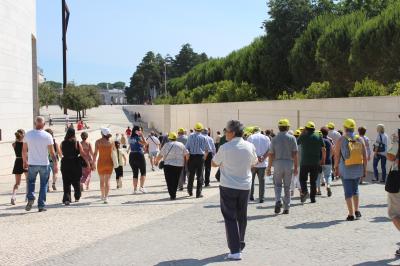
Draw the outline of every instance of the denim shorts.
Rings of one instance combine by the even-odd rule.
[[[357,195],[359,195],[359,186],[360,178],[355,178],[357,179],[342,179],[343,186],[344,190],[345,198],[347,199]]]

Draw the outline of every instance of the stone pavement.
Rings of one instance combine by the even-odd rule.
[[[381,184],[369,184],[361,187],[361,202],[363,217],[360,221],[348,222],[343,221],[347,214],[341,185],[338,181],[333,188],[334,195],[331,199],[324,196],[317,199],[317,204],[300,205],[298,195],[294,199],[290,215],[274,215],[273,189],[270,180],[267,185],[267,200],[264,204],[250,203],[249,208],[249,219],[246,239],[247,245],[241,262],[227,262],[223,260],[227,250],[223,220],[219,208],[218,185],[215,181],[211,187],[204,190],[205,197],[199,200],[187,197],[185,192],[178,193],[178,200],[173,202],[169,201],[164,179],[161,171],[149,172],[147,182],[148,194],[132,195],[131,174],[129,167],[125,167],[124,189],[116,190],[113,176],[110,203],[106,205],[99,201],[99,183],[95,173],[90,191],[85,191],[81,202],[65,208],[61,203],[62,191],[48,193],[48,212],[39,214],[35,208],[30,212],[25,212],[24,194],[25,186],[21,186],[16,207],[9,204],[13,177],[2,178],[0,185],[0,265],[230,265],[399,265],[400,261],[396,260],[393,255],[398,241],[398,234],[387,217],[386,195]],[[127,122],[116,112],[106,109],[101,109],[90,115],[93,120],[98,119],[97,128],[103,119],[115,130],[122,130]],[[56,185],[61,189],[61,178]],[[97,136],[93,133],[91,137],[93,141]]]

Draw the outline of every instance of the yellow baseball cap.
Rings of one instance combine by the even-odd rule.
[[[174,132],[170,132],[168,135],[168,139],[172,140],[176,140],[177,138],[177,134]]]
[[[350,118],[345,120],[343,126],[345,127],[343,128],[351,129],[355,129],[356,127],[356,122],[352,119]]]
[[[315,129],[315,123],[313,121],[309,121],[309,123],[308,121],[305,127],[311,129]]]
[[[185,129],[183,128],[179,128],[178,131],[178,133],[184,133],[185,131]]]
[[[285,118],[286,119],[283,119],[279,120],[278,125],[279,126],[285,127],[289,127],[290,125],[290,124],[289,120]]]
[[[335,129],[335,124],[333,122],[329,122],[327,125],[327,128],[331,130]]]
[[[199,123],[196,123],[194,128],[196,131],[200,131],[204,129],[204,127],[202,123],[198,122]]]

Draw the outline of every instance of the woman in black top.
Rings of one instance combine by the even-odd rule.
[[[63,156],[61,162],[61,170],[62,174],[63,184],[64,193],[62,202],[67,206],[71,204],[71,185],[73,186],[74,192],[75,202],[78,202],[81,196],[80,181],[82,174],[82,166],[80,158],[79,159],[80,154],[84,154],[81,144],[76,140],[75,131],[73,128],[68,128],[66,135],[63,141],[60,146]]]
[[[13,170],[12,172],[15,176],[15,183],[13,189],[11,200],[11,204],[15,206],[16,200],[16,194],[21,181],[21,177],[24,173],[26,177],[27,170],[23,168],[22,152],[23,144],[23,139],[25,134],[25,130],[20,129],[15,133],[16,141],[12,144],[15,154],[16,158],[14,164]]]

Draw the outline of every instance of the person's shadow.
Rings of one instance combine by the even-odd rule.
[[[180,265],[189,266],[201,266],[208,265],[214,263],[220,263],[225,261],[227,262],[230,260],[225,260],[225,254],[221,254],[216,256],[202,259],[182,259],[178,260],[164,261],[157,264],[154,266],[168,266],[172,265],[176,266]]]
[[[390,264],[398,260],[398,258],[393,258],[391,259],[387,259],[376,261],[369,261],[356,264],[352,265],[355,266],[374,266],[391,265],[400,265],[398,264]]]

